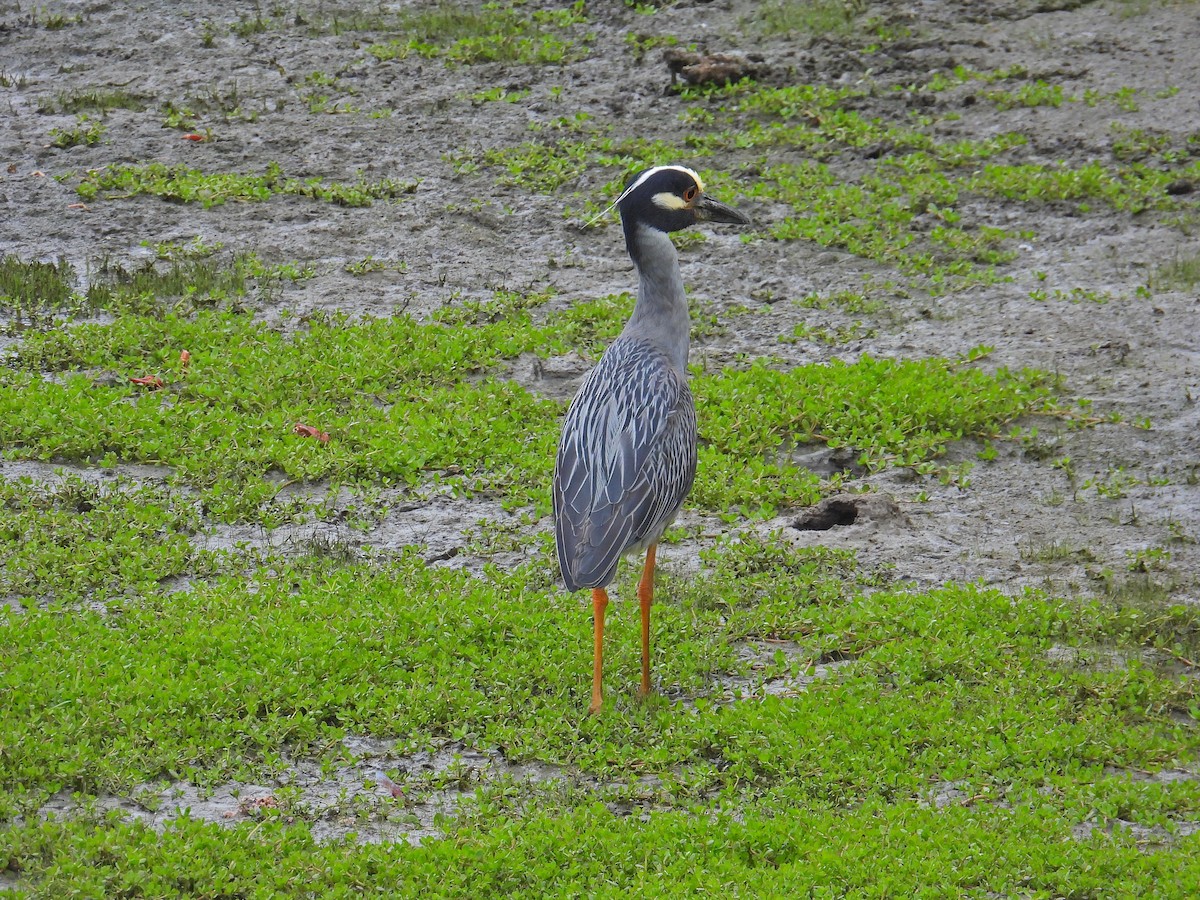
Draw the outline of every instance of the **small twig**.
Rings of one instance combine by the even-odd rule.
[[[1191,668],[1200,669],[1200,664],[1189,658],[1168,648],[1159,648],[1161,651],[1166,653],[1176,660]]]

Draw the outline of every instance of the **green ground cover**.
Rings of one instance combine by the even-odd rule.
[[[625,173],[671,158],[697,166],[720,198],[725,190],[729,175],[705,168],[713,160],[740,159],[756,176],[743,190],[750,197],[789,204],[795,213],[773,223],[768,233],[776,239],[812,241],[889,265],[926,291],[956,290],[1007,278],[1005,266],[1018,258],[1017,244],[1036,235],[978,219],[965,211],[973,198],[996,198],[1024,204],[1067,203],[1080,215],[1096,204],[1133,213],[1182,208],[1170,188],[1200,178],[1200,165],[1190,151],[1159,141],[1156,160],[1132,151],[1129,135],[1114,145],[1112,157],[1079,164],[1021,161],[1020,152],[1030,141],[1019,129],[974,140],[946,140],[935,137],[934,121],[912,115],[866,116],[857,109],[869,94],[865,89],[807,85],[765,86],[746,80],[725,87],[683,88],[680,118],[692,132],[684,141],[656,137],[652,128],[633,138],[596,123],[563,118],[560,131],[516,145],[451,157],[460,172],[490,171],[500,182],[552,193],[589,171],[605,169],[619,173],[599,196],[610,196],[619,191]],[[993,83],[1015,76],[1007,70],[996,73],[964,73],[956,83]],[[1020,88],[1008,108],[1042,102],[1043,86],[1033,93]],[[585,198],[582,216],[590,220],[604,205]],[[941,75],[918,89],[945,90]]]
[[[101,612],[56,606],[4,614],[0,651],[6,673],[0,766],[7,815],[31,810],[57,790],[125,793],[150,780],[186,778],[201,784],[280,769],[282,751],[328,753],[344,733],[398,735],[404,747],[455,738],[621,782],[650,773],[661,780],[637,798],[649,817],[621,817],[563,787],[494,786],[443,841],[420,847],[312,847],[302,820],[289,826],[282,815],[229,830],[182,819],[161,840],[136,824],[27,819],[0,835],[0,859],[43,885],[135,897],[132,872],[147,873],[163,888],[227,897],[264,889],[260,861],[279,853],[270,878],[292,885],[307,872],[346,892],[364,879],[399,890],[630,890],[676,878],[681,855],[696,869],[680,882],[696,893],[736,878],[766,890],[807,884],[803,861],[824,860],[823,876],[878,893],[907,893],[925,884],[1084,897],[1117,878],[1131,891],[1169,881],[1183,897],[1200,876],[1184,837],[1167,854],[1117,834],[1072,840],[1071,826],[1097,814],[1162,825],[1200,809],[1196,781],[1136,781],[1134,774],[1179,765],[1188,730],[1177,714],[1196,710],[1196,688],[1164,667],[1131,661],[1164,636],[1189,654],[1199,650],[1196,616],[1176,610],[1173,631],[1140,627],[1138,610],[954,586],[931,592],[883,589],[845,553],[766,544],[726,544],[706,554],[707,578],[666,582],[655,622],[657,674],[664,694],[643,705],[636,700],[636,617],[617,613],[610,640],[612,705],[602,717],[583,718],[589,640],[581,604],[554,588],[549,554],[517,569],[478,577],[427,565],[416,556],[351,566],[313,558],[210,579],[186,591],[138,590]],[[712,677],[740,670],[732,649],[746,637],[795,640],[802,652],[783,654],[747,683],[745,699],[731,703]],[[831,659],[848,661],[833,676],[785,697],[758,694],[753,685]],[[1080,668],[1053,662],[1049,648],[1099,643],[1130,655],[1128,666]],[[958,791],[944,808],[931,802],[939,784]],[[881,871],[868,857],[895,853],[897,864]]]
[[[29,331],[0,378],[0,413],[7,425],[0,442],[15,457],[161,464],[172,468],[184,482],[202,490],[209,512],[226,521],[248,517],[276,491],[266,477],[276,471],[291,479],[383,480],[418,490],[449,482],[459,491],[499,493],[510,503],[548,506],[548,484],[562,407],[496,375],[503,361],[524,352],[565,353],[575,337],[602,340],[616,328],[629,299],[604,299],[534,321],[531,312],[503,296],[498,321],[417,321],[407,316],[371,321],[309,320],[290,331],[268,326],[247,313],[201,309],[192,314],[126,315],[111,323]],[[940,457],[949,441],[968,436],[993,437],[1015,418],[1050,407],[1049,377],[1037,372],[987,374],[973,366],[941,360],[899,361],[861,358],[854,363],[804,366],[784,372],[761,365],[696,375],[693,389],[704,408],[703,467],[694,502],[720,513],[815,500],[823,490],[819,479],[782,455],[788,447],[814,439],[855,448],[864,465],[918,465]],[[295,433],[297,422],[317,427],[332,437],[324,444]],[[162,389],[131,380],[157,377]]]

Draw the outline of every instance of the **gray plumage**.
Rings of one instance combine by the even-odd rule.
[[[614,342],[596,367],[589,374],[568,413],[558,454],[555,478],[556,539],[563,577],[568,590],[605,586],[612,581],[621,556],[655,542],[675,518],[694,480],[697,457],[697,424],[693,399],[683,372],[660,346],[648,340],[623,335]]]

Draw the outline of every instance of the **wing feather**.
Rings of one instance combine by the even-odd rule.
[[[621,555],[656,540],[675,517],[694,480],[696,464],[696,421],[694,404],[684,376],[658,351],[642,341],[618,338],[588,376],[568,411],[557,455],[553,489],[557,545],[560,564],[568,589],[605,586],[612,580]]]

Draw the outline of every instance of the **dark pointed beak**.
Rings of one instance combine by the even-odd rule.
[[[732,207],[722,203],[702,194],[695,202],[693,207],[697,220],[731,224],[746,225],[751,224],[751,220],[742,213]]]

